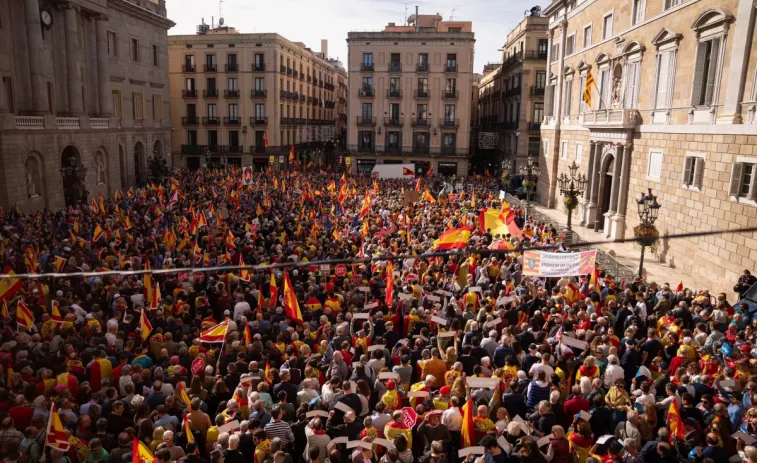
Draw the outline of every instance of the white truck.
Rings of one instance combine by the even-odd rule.
[[[415,176],[415,164],[410,163],[408,164],[378,164],[374,166],[371,175],[372,178],[383,179],[413,179]]]

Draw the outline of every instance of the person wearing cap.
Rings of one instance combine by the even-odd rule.
[[[387,413],[391,413],[396,409],[400,408],[401,402],[398,391],[397,390],[396,383],[393,379],[389,379],[386,383],[386,391],[380,399],[384,406]]]

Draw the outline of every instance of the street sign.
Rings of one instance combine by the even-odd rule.
[[[347,272],[347,267],[343,264],[339,264],[335,266],[335,274],[340,278],[345,276]]]

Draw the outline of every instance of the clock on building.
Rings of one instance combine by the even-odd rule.
[[[40,11],[40,19],[42,24],[45,28],[50,29],[52,25],[53,21],[53,17],[50,11],[46,9],[44,9]]]

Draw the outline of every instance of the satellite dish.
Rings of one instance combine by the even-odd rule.
[[[222,16],[219,20],[219,26],[223,26],[224,24],[224,19]]]
[[[407,23],[411,25],[414,24],[416,19],[416,15],[414,14],[413,14],[409,16],[407,21],[409,22]]]

